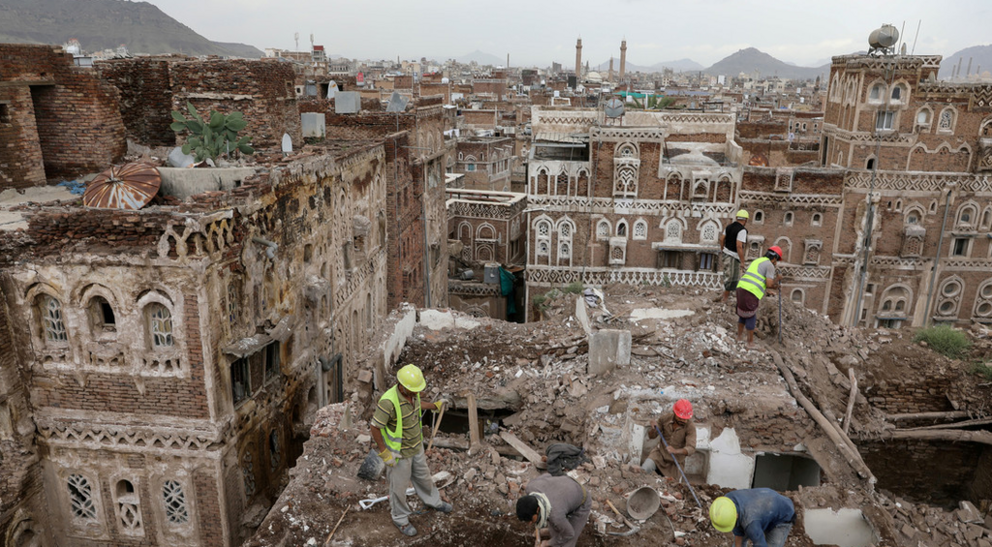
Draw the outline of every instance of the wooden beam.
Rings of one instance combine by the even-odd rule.
[[[469,419],[470,439],[470,452],[480,444],[480,432],[478,420],[478,411],[476,398],[474,393],[467,393],[468,419]]]
[[[974,442],[988,445],[992,445],[992,432],[984,431],[933,430],[920,431],[900,430],[886,430],[881,432],[879,440],[904,439],[935,441],[964,442]]]
[[[916,420],[923,420],[928,419],[939,420],[943,419],[948,420],[966,418],[972,418],[972,413],[968,411],[948,411],[946,412],[929,412],[898,414],[893,414],[887,415],[886,419],[889,421]]]
[[[849,379],[851,386],[849,400],[844,418],[842,430],[844,435],[848,435],[854,406],[858,394],[857,381],[853,366],[849,368]]]
[[[500,431],[500,437],[512,447],[521,455],[526,459],[535,465],[538,469],[546,469],[547,465],[540,454],[531,448],[525,443],[515,436],[512,432],[506,431]]]

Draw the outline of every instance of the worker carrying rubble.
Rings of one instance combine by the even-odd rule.
[[[745,269],[745,253],[747,238],[747,232],[745,226],[749,219],[749,214],[746,210],[742,209],[737,212],[735,222],[728,224],[720,238],[719,242],[722,249],[721,257],[724,276],[724,292],[718,301],[726,302],[731,291],[736,290],[741,274]]]
[[[531,480],[525,488],[526,495],[516,501],[516,514],[521,521],[533,522],[539,532],[546,528],[550,535],[550,539],[540,541],[535,547],[574,547],[589,518],[592,500],[583,486],[567,475],[556,476],[546,473]]]
[[[795,520],[795,510],[792,500],[768,488],[749,489],[732,491],[725,496],[717,498],[710,506],[710,516],[712,524],[719,532],[734,532],[734,547],[741,547],[749,540],[754,547],[783,547]]]
[[[685,463],[685,458],[694,453],[696,444],[696,430],[691,403],[685,399],[679,399],[673,406],[671,411],[663,413],[656,422],[657,428],[651,426],[647,432],[650,439],[658,438],[658,428],[662,432],[665,442],[655,447],[641,465],[642,469],[648,472],[656,471],[666,477],[680,480],[680,474],[674,458],[678,458],[678,462],[684,469]]]
[[[428,468],[423,446],[422,419],[424,409],[440,411],[446,402],[442,400],[432,403],[422,402],[419,394],[427,386],[422,372],[416,365],[408,364],[397,372],[398,383],[385,392],[380,399],[371,421],[370,432],[379,450],[379,455],[387,467],[387,477],[389,485],[389,500],[393,522],[404,536],[414,536],[417,532],[409,520],[412,511],[407,501],[406,490],[410,482],[425,505],[443,513],[450,513],[453,505],[442,500]]]
[[[776,266],[782,257],[782,249],[777,246],[771,246],[764,256],[752,262],[737,284],[737,312],[738,316],[737,341],[743,341],[743,334],[745,327],[747,331],[747,347],[751,348],[753,344],[753,337],[756,324],[756,311],[767,290],[778,287],[781,279],[781,274],[776,275]]]

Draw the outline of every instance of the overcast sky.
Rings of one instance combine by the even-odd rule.
[[[248,43],[262,49],[269,47],[295,49],[294,32],[300,32],[300,49],[308,49],[310,34],[331,53],[359,59],[449,59],[479,50],[504,59],[509,53],[511,66],[533,65],[548,66],[552,60],[574,65],[575,39],[582,35],[584,60],[594,65],[619,56],[620,41],[626,36],[628,62],[639,65],[689,58],[707,67],[742,48],[755,47],[781,60],[804,66],[819,66],[834,56],[867,49],[868,33],[886,22],[905,29],[903,38],[911,51],[918,23],[923,20],[914,52],[948,56],[963,48],[992,42],[992,0],[822,0],[814,2],[805,0],[684,0],[678,3],[659,0],[505,0],[494,2],[439,0],[149,0],[166,13],[213,41]]]

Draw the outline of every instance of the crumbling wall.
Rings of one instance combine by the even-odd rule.
[[[14,145],[0,150],[0,190],[9,187],[25,187],[44,184],[46,178],[68,177],[99,170],[121,159],[126,151],[124,128],[119,112],[119,95],[114,87],[98,79],[86,69],[74,67],[71,56],[64,53],[60,47],[12,44],[0,45],[0,84],[0,135],[7,136],[3,141]]]
[[[101,78],[113,84],[120,92],[120,108],[128,139],[150,146],[173,146],[176,141],[176,133],[170,129],[173,93],[171,86],[169,63],[168,59],[137,58],[101,61],[94,64]]]
[[[170,63],[170,77],[173,96],[172,109],[185,112],[188,100],[203,114],[213,109],[225,113],[241,111],[248,124],[241,134],[253,137],[253,145],[257,147],[279,147],[283,134],[289,134],[294,143],[302,142],[301,123],[296,102],[293,67],[286,63],[261,60],[210,60],[206,61],[183,61]]]

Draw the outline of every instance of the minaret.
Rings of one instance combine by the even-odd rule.
[[[609,68],[608,81],[612,83],[613,82],[614,68],[614,58],[611,56],[609,64]]]
[[[582,61],[582,42],[580,36],[577,40],[576,49],[576,62],[575,67],[576,85],[578,86],[581,81]]]
[[[620,51],[621,51],[620,57],[619,78],[619,82],[623,82],[625,77],[626,51],[627,47],[625,38],[624,40],[622,40]]]

